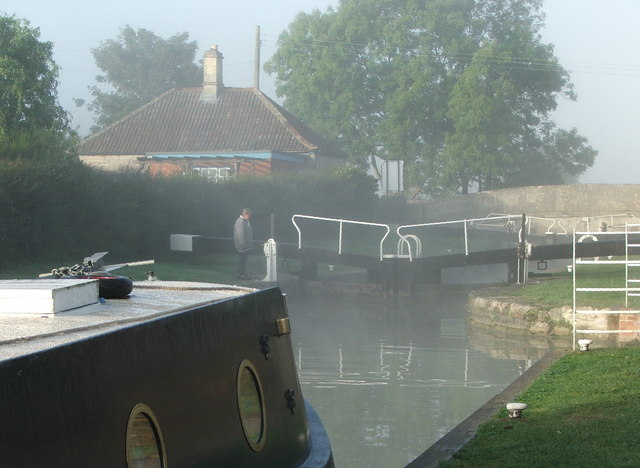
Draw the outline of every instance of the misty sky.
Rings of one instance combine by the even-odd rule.
[[[123,26],[130,25],[135,29],[144,28],[164,38],[182,32],[188,32],[190,40],[197,41],[201,49],[198,56],[215,43],[224,55],[224,85],[236,87],[253,87],[253,65],[256,26],[260,25],[262,38],[261,58],[263,63],[274,53],[278,36],[300,11],[308,12],[338,5],[338,0],[246,0],[234,2],[215,0],[149,1],[137,0],[112,0],[108,3],[88,1],[2,0],[0,12],[29,20],[32,27],[40,27],[41,39],[54,42],[54,59],[61,68],[59,92],[60,104],[72,114],[81,134],[86,135],[93,119],[92,115],[74,105],[73,98],[90,98],[86,88],[94,83],[98,71],[90,51],[106,39],[115,39]],[[640,151],[636,142],[636,129],[640,121],[640,34],[636,19],[640,17],[640,0],[545,0],[546,26],[542,40],[553,44],[562,66],[569,70],[578,96],[577,102],[561,100],[554,119],[562,129],[576,127],[600,153],[596,163],[580,180],[585,183],[640,183]],[[261,71],[261,90],[276,100],[273,79]]]

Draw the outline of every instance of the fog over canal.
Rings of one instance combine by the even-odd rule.
[[[400,298],[397,303],[377,296],[358,297],[315,292],[309,296],[289,295],[289,313],[291,318],[293,346],[304,396],[318,411],[328,431],[337,468],[390,468],[403,467],[487,401],[501,391],[544,354],[549,343],[543,338],[532,341],[521,335],[510,336],[498,331],[470,327],[465,318],[467,292],[451,289],[446,292],[411,299]]]

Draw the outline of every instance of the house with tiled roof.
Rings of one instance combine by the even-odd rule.
[[[86,164],[106,170],[116,170],[127,167],[144,168],[152,173],[168,175],[180,173],[199,172],[213,178],[220,179],[246,174],[261,175],[279,172],[312,170],[344,164],[346,156],[334,144],[322,137],[256,88],[235,88],[222,86],[222,54],[214,46],[204,54],[204,82],[202,87],[172,89],[99,132],[87,138],[80,147],[80,159]]]

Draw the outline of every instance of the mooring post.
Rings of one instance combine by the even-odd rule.
[[[276,243],[274,239],[270,238],[264,245],[263,247],[266,260],[266,269],[267,273],[263,281],[268,282],[277,282],[277,254]]]
[[[517,276],[516,280],[518,284],[524,284],[526,281],[527,272],[526,269],[527,265],[526,264],[527,251],[526,240],[526,216],[523,212],[521,220],[521,228],[519,232],[519,241],[517,245],[516,251],[517,255]]]

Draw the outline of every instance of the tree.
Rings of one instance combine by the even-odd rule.
[[[22,158],[34,159],[43,158],[58,158],[71,155],[77,140],[75,133],[69,128],[69,115],[57,102],[58,68],[52,58],[52,43],[39,41],[40,31],[36,28],[31,28],[29,22],[12,16],[0,16],[0,158]]]
[[[539,32],[544,23],[540,0],[343,0],[337,9],[299,15],[280,36],[277,51],[264,68],[276,76],[277,95],[284,96],[284,105],[310,125],[345,148],[354,161],[364,162],[372,154],[384,158],[405,160],[410,181],[432,194],[443,192],[467,192],[470,188],[487,189],[526,183],[556,183],[562,174],[578,175],[593,164],[596,153],[577,132],[557,129],[550,116],[560,97],[576,99],[568,74],[559,64],[550,45],[542,43]],[[544,164],[566,167],[566,172],[541,170],[525,171]],[[569,135],[572,142],[563,153],[561,144]]]
[[[145,29],[134,30],[130,25],[122,28],[116,40],[106,40],[92,51],[97,66],[104,73],[95,77],[99,85],[89,86],[90,93],[93,97],[93,101],[87,105],[88,109],[97,114],[93,131],[103,128],[150,101],[171,88],[197,86],[202,83],[202,68],[194,62],[198,46],[196,41],[188,42],[188,33],[180,33],[164,39]],[[80,106],[85,105],[85,101],[77,98],[76,103]],[[106,91],[98,87],[104,84],[111,89]]]

